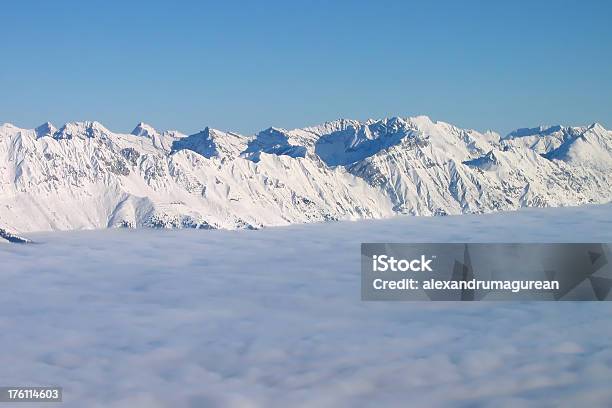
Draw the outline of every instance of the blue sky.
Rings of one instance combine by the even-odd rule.
[[[98,120],[114,131],[129,131],[141,120],[163,129],[173,127],[188,133],[207,126],[250,133],[271,125],[293,128],[343,117],[360,119],[426,114],[435,119],[481,130],[492,129],[505,133],[515,128],[542,124],[584,124],[596,121],[612,128],[612,1],[421,1],[378,1],[154,2],[76,2],[7,2],[0,13],[0,121],[31,128],[49,119],[57,125],[74,120]]]

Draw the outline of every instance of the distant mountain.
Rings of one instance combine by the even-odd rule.
[[[612,198],[612,133],[598,124],[581,127],[560,126],[519,129],[504,137],[492,132],[481,133],[421,117],[393,118],[363,122],[343,119],[307,128],[290,130],[270,128],[250,137],[208,128],[191,136],[174,131],[161,132],[144,123],[138,124],[131,134],[113,133],[98,122],[72,122],[57,129],[48,122],[34,129],[21,129],[10,124],[0,125],[0,229],[22,232],[44,230],[119,227],[208,228],[249,228],[341,219],[376,218],[397,214],[436,215],[486,212],[532,206],[561,206],[609,202]]]
[[[30,243],[33,242],[26,238],[17,235],[4,229],[0,228],[0,243],[17,243],[21,244],[26,243]]]

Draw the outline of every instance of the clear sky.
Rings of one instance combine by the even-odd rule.
[[[612,128],[612,1],[333,1],[142,1],[112,1],[12,1],[3,3],[0,12],[0,121],[30,128],[50,119],[57,126],[72,120],[98,120],[114,131],[129,131],[141,120],[156,127],[191,132],[207,126],[250,134],[271,125],[293,128],[343,117],[360,119],[427,114],[433,118],[480,130],[492,129],[505,133],[515,128],[543,124],[585,124],[597,121]]]

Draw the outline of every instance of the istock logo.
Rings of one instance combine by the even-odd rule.
[[[378,272],[392,271],[393,272],[404,272],[409,271],[418,272],[433,271],[430,265],[434,258],[427,259],[426,255],[421,255],[420,259],[414,259],[410,260],[404,259],[395,259],[394,257],[385,255],[372,255],[373,271]]]

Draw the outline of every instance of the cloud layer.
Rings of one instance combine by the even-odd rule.
[[[546,242],[612,241],[611,226],[612,205],[580,208],[533,210],[491,215],[424,218],[405,217],[386,220],[321,224],[253,231],[90,231],[34,235],[37,245],[0,245],[2,297],[0,301],[0,383],[14,385],[63,385],[65,407],[381,407],[537,407],[612,406],[612,346],[612,303],[415,303],[361,302],[360,297],[359,242],[487,241]]]

